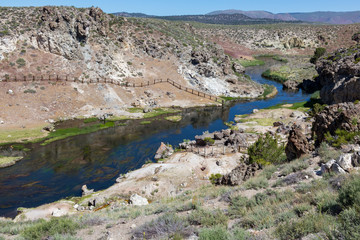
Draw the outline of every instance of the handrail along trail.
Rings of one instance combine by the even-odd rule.
[[[75,82],[87,84],[94,83],[100,83],[111,84],[126,87],[144,87],[161,83],[167,83],[181,90],[199,97],[207,98],[216,102],[222,103],[222,99],[216,96],[201,92],[197,90],[190,88],[184,86],[170,79],[166,79],[166,81],[162,79],[156,79],[142,83],[120,82],[113,79],[106,78],[86,79],[88,80],[81,79],[74,77],[70,77],[67,75],[64,77],[59,77],[58,75],[54,76],[48,75],[50,76],[45,77],[42,75],[38,77],[33,76],[29,77],[25,76],[21,77],[14,76],[13,78],[6,76],[4,79],[0,80],[0,82],[36,82],[40,81],[55,82]]]

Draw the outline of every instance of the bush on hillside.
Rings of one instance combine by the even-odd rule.
[[[248,148],[249,162],[252,163],[256,163],[264,165],[266,165],[274,163],[280,163],[284,161],[285,161],[286,157],[285,158],[284,145],[282,144],[278,144],[278,138],[277,136],[273,137],[268,133],[263,137],[259,137],[259,139],[252,145]]]
[[[315,53],[314,51],[314,55],[310,60],[311,63],[316,64],[317,60],[321,57],[326,53],[326,49],[324,48],[323,48],[319,47],[321,48],[316,48]]]
[[[346,181],[342,187],[341,188],[339,192],[338,202],[340,203],[342,207],[346,208],[349,207],[354,207],[358,209],[356,210],[360,210],[360,176],[356,175],[355,175],[346,180]]]

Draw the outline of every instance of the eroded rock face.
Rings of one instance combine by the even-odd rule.
[[[172,155],[174,152],[173,148],[170,146],[168,146],[162,142],[161,143],[161,144],[156,153],[154,158],[156,159],[154,160],[160,160],[158,159],[166,158]]]
[[[316,135],[317,142],[320,143],[325,140],[325,135],[328,131],[332,135],[334,135],[336,130],[339,129],[345,130],[351,132],[360,130],[359,122],[360,114],[360,104],[348,103],[341,103],[328,106],[322,111],[315,116],[315,120],[313,124],[313,128],[312,129],[313,135]]]
[[[251,177],[255,176],[256,172],[261,169],[262,169],[261,166],[256,163],[254,163],[250,165],[244,164],[246,163],[241,163],[239,166],[234,169],[229,173],[221,177],[221,178],[217,180],[216,184],[223,185],[228,185],[233,186],[238,185],[245,181]]]
[[[288,140],[288,142],[285,149],[286,157],[287,155],[288,160],[292,160],[298,158],[307,153],[309,153],[312,149],[312,147],[305,135],[303,134],[298,126],[293,126],[292,130],[290,130]]]
[[[286,89],[292,90],[296,90],[298,89],[298,85],[300,85],[295,81],[289,80],[285,82],[284,81],[283,87]]]
[[[129,200],[132,205],[137,206],[141,206],[148,205],[149,203],[147,199],[136,194],[132,194],[134,195],[131,195],[130,200]]]
[[[342,48],[331,54],[320,59],[316,65],[316,69],[319,75],[317,81],[321,86],[320,96],[324,103],[331,104],[345,102],[351,102],[360,99],[360,44],[347,49]]]

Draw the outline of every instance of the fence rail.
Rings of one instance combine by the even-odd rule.
[[[161,83],[167,83],[173,86],[178,89],[194,95],[196,96],[205,98],[213,101],[222,103],[223,102],[221,98],[205,93],[199,91],[182,85],[170,79],[162,80],[164,79],[156,79],[145,82],[140,83],[122,82],[112,79],[108,78],[84,79],[80,79],[75,77],[54,75],[49,75],[45,76],[41,75],[42,76],[20,76],[22,77],[16,76],[11,77],[6,75],[3,79],[0,79],[0,82],[74,82],[87,84],[94,83],[98,83],[111,84],[126,87],[144,87],[153,85]]]

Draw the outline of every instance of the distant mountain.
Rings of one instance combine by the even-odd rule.
[[[264,11],[246,11],[230,9],[231,10],[216,11],[206,14],[209,15],[228,14],[243,14],[249,17],[254,18],[260,18],[275,19],[287,21],[295,21],[299,20],[295,18],[294,17],[287,13],[284,13],[274,14],[270,12]]]
[[[275,14],[270,12],[264,11],[248,11],[236,10],[232,9],[230,10],[216,11],[208,13],[207,15],[230,14],[237,14],[235,13],[243,14],[249,17],[254,18],[260,18],[275,19],[289,21],[293,21],[316,22],[335,24],[345,24],[360,23],[360,11],[346,12],[320,12],[298,13],[281,13]]]
[[[302,13],[289,13],[295,18],[303,21],[312,22],[318,22],[334,24],[347,24],[360,23],[360,11],[355,11],[351,12],[324,12]]]
[[[275,23],[284,22],[284,20],[271,18],[256,18],[250,17],[240,13],[236,13],[232,14],[231,13],[219,14],[195,15],[189,15],[167,16],[156,16],[148,15],[140,13],[134,13],[120,12],[118,13],[113,13],[114,15],[126,17],[154,18],[167,20],[174,21],[191,21],[204,23],[211,24],[236,25],[255,24],[270,24]]]
[[[112,13],[113,15],[125,17],[132,17],[145,18],[154,17],[156,16],[149,15],[142,13],[136,13],[120,12],[115,12],[117,13]]]

